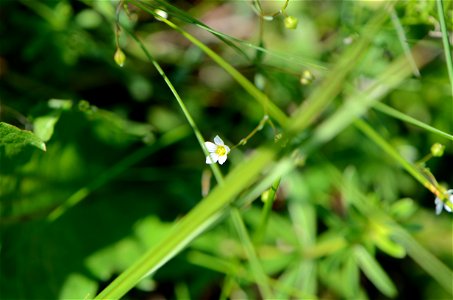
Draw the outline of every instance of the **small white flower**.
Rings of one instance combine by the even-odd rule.
[[[228,153],[230,152],[230,148],[224,144],[223,140],[217,135],[216,135],[214,139],[214,143],[210,142],[205,142],[205,146],[209,153],[209,154],[206,158],[206,164],[212,164],[217,162],[222,165],[226,160],[227,158]]]
[[[447,204],[443,202],[440,198],[436,197],[435,199],[436,211],[436,215],[439,215],[442,211],[444,209],[448,212],[452,213],[452,210]],[[452,203],[453,205],[453,189],[451,189],[447,191],[448,197],[448,201]]]

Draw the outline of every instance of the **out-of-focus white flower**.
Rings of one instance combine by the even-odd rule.
[[[205,146],[209,153],[209,154],[206,158],[206,164],[212,164],[217,162],[222,165],[227,159],[227,156],[230,151],[230,148],[224,144],[223,140],[217,135],[216,135],[214,139],[214,143],[210,142],[205,142]]]
[[[158,16],[164,19],[168,19],[168,13],[165,11],[160,9],[156,9],[155,12]]]
[[[447,212],[451,213],[452,212],[452,208],[451,208],[439,198],[437,196],[435,199],[436,211],[436,215],[439,215],[442,211],[444,208]],[[453,204],[453,189],[449,189],[447,192],[448,196],[448,201]]]

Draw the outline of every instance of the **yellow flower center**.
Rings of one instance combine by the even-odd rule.
[[[216,150],[215,149],[215,153],[219,155],[220,156],[222,156],[226,154],[227,152],[225,147],[223,146],[218,146]]]

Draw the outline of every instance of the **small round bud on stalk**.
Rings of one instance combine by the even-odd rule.
[[[124,63],[126,59],[126,57],[122,50],[119,48],[118,47],[114,55],[114,59],[117,65],[121,67],[123,67]]]
[[[304,70],[301,75],[300,79],[300,83],[303,85],[307,85],[311,83],[312,83],[315,78],[313,74],[308,70]]]
[[[290,16],[286,16],[284,20],[284,24],[287,29],[296,29],[298,24],[298,19],[296,17]]]
[[[435,157],[440,157],[442,156],[444,152],[445,146],[439,143],[436,143],[431,146],[431,154]]]

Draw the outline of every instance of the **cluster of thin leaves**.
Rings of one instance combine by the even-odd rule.
[[[408,288],[417,284],[416,294],[452,297],[451,224],[446,213],[436,218],[434,200],[451,212],[448,189],[451,174],[443,173],[451,157],[453,65],[445,15],[452,7],[444,8],[441,0],[422,8],[417,2],[368,4],[357,2],[319,4],[302,2],[262,3],[200,4],[191,12],[162,0],[147,1],[125,0],[118,3],[83,1],[83,10],[65,1],[54,3],[24,1],[10,5],[18,18],[24,13],[14,5],[26,7],[37,19],[30,19],[52,35],[31,34],[31,60],[46,52],[39,41],[51,40],[60,52],[51,84],[39,82],[46,74],[45,68],[33,70],[25,75],[15,74],[15,64],[5,75],[6,86],[0,126],[1,200],[1,289],[7,297],[28,298],[44,297],[118,299],[127,294],[133,298],[162,294],[170,298],[257,298],[274,299],[361,298],[409,296]],[[206,141],[218,134],[231,147],[226,164],[205,164]],[[258,43],[252,43],[252,36],[236,38],[231,31],[213,29],[216,17],[229,26],[235,22],[248,27],[251,19],[258,28]],[[130,102],[115,95],[124,91],[97,78],[100,66],[126,87]],[[66,80],[78,78],[85,89],[60,92]],[[27,85],[42,87],[40,95],[54,99],[43,101],[27,91]],[[108,85],[98,95],[89,93],[89,86]],[[103,63],[98,66],[83,67],[86,58]],[[329,32],[329,22],[341,24],[339,32]],[[326,11],[318,20],[312,16],[323,4]],[[422,269],[422,284],[410,273]],[[416,28],[425,25],[424,35],[407,30]],[[17,55],[10,47],[3,55],[8,58]],[[35,283],[40,277],[46,277],[46,285]],[[410,271],[400,267],[409,260]],[[406,271],[407,279],[396,275]],[[12,102],[13,95],[23,102]],[[86,93],[88,101],[78,99]],[[169,282],[170,292],[163,288]]]

